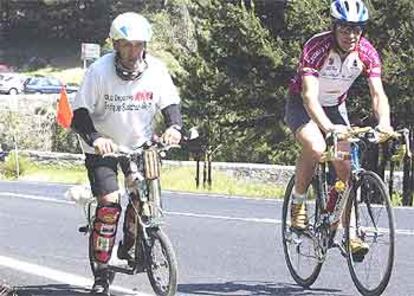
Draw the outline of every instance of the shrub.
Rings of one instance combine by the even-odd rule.
[[[13,150],[6,158],[4,163],[1,163],[0,168],[0,174],[8,178],[16,179],[19,176],[24,175],[27,171],[30,165],[30,161],[25,157],[23,157],[17,154]],[[18,158],[18,162],[16,162],[17,157]]]

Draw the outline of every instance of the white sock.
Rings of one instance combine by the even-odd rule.
[[[305,202],[306,198],[306,194],[298,194],[295,189],[295,187],[292,192],[292,204],[303,204]]]

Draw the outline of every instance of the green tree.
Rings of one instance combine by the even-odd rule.
[[[414,19],[413,15],[414,7],[414,2],[407,0],[391,1],[371,0],[372,20],[370,24],[370,37],[382,54],[384,79],[385,88],[390,100],[395,125],[400,126],[409,126],[414,127],[414,85],[413,81],[414,73]]]
[[[284,66],[285,53],[276,45],[281,40],[273,41],[268,30],[264,29],[256,15],[245,7],[219,1],[206,1],[202,4],[198,3],[191,7],[196,30],[197,51],[181,55],[180,62],[185,71],[178,80],[184,100],[183,107],[187,123],[199,125],[208,137],[210,150],[215,150],[215,160],[269,162],[279,157],[284,161],[287,156],[279,156],[277,146],[286,138],[286,130],[283,125],[283,102],[286,95],[285,81]]]

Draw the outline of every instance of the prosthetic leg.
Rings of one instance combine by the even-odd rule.
[[[95,295],[102,295],[109,296],[109,273],[107,265],[111,257],[112,249],[114,245],[118,222],[121,211],[121,206],[117,203],[109,203],[106,205],[97,205],[96,213],[90,240],[92,255],[96,264],[94,271],[95,281],[92,290]]]

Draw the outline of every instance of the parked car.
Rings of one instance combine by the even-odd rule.
[[[0,62],[0,72],[2,73],[7,72],[11,72],[13,71],[12,67],[4,63]]]
[[[61,90],[64,85],[59,79],[52,77],[45,77],[32,77],[27,80],[24,84],[24,92],[27,94],[58,94]],[[72,93],[78,91],[78,86],[66,85],[65,84],[67,93]]]
[[[19,73],[0,73],[0,93],[15,95],[20,93],[23,92],[24,87],[24,83],[27,78],[26,76]]]

